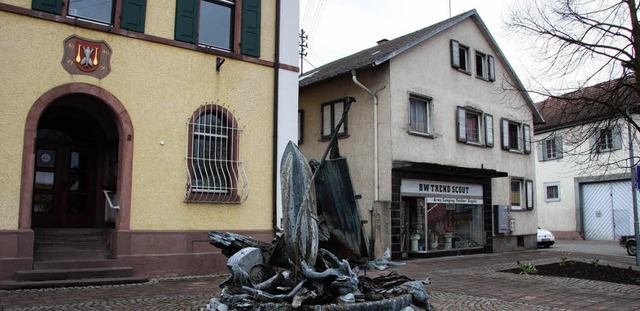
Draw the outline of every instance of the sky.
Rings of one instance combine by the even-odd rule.
[[[504,23],[519,0],[300,0],[300,26],[308,35],[307,61],[303,65],[303,71],[307,71],[319,66],[373,46],[381,39],[392,39],[423,28],[448,18],[475,8],[521,80],[526,81],[532,64],[530,51],[524,51],[522,42],[507,33]]]

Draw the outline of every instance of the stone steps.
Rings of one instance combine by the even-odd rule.
[[[21,289],[100,285],[104,285],[147,282],[147,277],[135,275],[133,268],[118,266],[117,261],[112,258],[104,229],[98,228],[48,228],[46,229],[34,229],[35,237],[34,257],[33,269],[16,271],[13,280],[0,282],[0,289]]]

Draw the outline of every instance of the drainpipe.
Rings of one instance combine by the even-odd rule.
[[[374,116],[373,125],[374,123],[374,187],[374,202],[379,200],[379,180],[378,157],[378,101],[377,94],[380,90],[384,89],[384,87],[374,93],[357,80],[356,71],[352,69],[351,73],[353,82],[372,96],[374,104],[373,110]]]
[[[369,207],[370,217],[370,245],[369,250],[371,259],[375,257],[375,240],[373,216],[373,202],[379,201],[379,177],[378,154],[378,100],[377,93],[385,88],[383,87],[374,93],[357,80],[356,71],[352,70],[351,72],[353,81],[356,85],[364,90],[372,96],[374,105],[373,110],[374,115],[373,120],[374,129],[373,133],[374,137],[374,201],[370,203]]]
[[[273,204],[272,208],[273,210],[272,225],[274,229],[278,229],[277,222],[277,217],[278,201],[277,203],[278,178],[279,174],[278,169],[278,143],[279,139],[278,135],[279,117],[278,113],[279,99],[278,101],[279,93],[279,69],[280,55],[279,51],[280,47],[280,30],[281,0],[276,0],[275,33],[275,44],[274,67],[274,87],[273,91],[274,95],[273,97],[274,107],[273,132],[273,148],[272,152],[273,160],[272,180],[273,180],[272,192]]]

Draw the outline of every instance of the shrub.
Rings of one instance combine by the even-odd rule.
[[[537,270],[535,266],[532,262],[524,263],[522,263],[518,261],[517,264],[520,271],[520,274],[537,274],[538,271]]]

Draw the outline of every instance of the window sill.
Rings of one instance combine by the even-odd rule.
[[[623,148],[615,148],[613,149],[602,149],[596,150],[596,153],[609,153],[614,152],[618,150],[620,150]]]
[[[560,159],[562,159],[562,157],[557,157],[553,158],[549,158],[540,160],[543,162],[550,161],[556,161]]]
[[[414,136],[417,136],[427,138],[434,139],[436,138],[434,134],[420,132],[412,131],[407,131],[407,134]]]
[[[523,207],[519,206],[511,206],[510,209],[510,211],[517,212],[524,212],[528,211]]]
[[[467,71],[463,69],[458,68],[454,68],[454,70],[458,71],[458,72],[466,74],[470,76],[472,76],[472,73],[469,71]]]
[[[486,147],[485,144],[484,144],[480,142],[467,142],[469,141],[465,142],[465,144],[478,147],[484,147],[482,148]]]
[[[562,200],[558,199],[545,199],[545,202],[548,203],[560,202]]]

